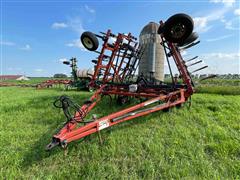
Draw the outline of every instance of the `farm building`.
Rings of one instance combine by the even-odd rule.
[[[31,80],[29,78],[24,75],[0,75],[0,80]]]

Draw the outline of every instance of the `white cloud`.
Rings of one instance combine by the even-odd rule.
[[[65,28],[69,28],[74,31],[78,33],[79,34],[80,34],[86,30],[83,27],[82,23],[82,19],[79,17],[69,17],[67,20],[67,22],[57,23],[53,23],[52,28],[56,29]]]
[[[235,60],[233,59],[239,60],[240,56],[240,53],[209,53],[211,54],[206,54],[202,56],[207,59],[211,59],[215,60],[213,59],[224,60]]]
[[[51,26],[54,27],[56,29],[63,28],[67,28],[75,32],[79,38],[79,36],[85,31],[84,27],[83,29],[82,18],[78,16],[74,16],[76,17],[68,17],[66,22],[59,23],[55,23]],[[69,47],[76,47],[84,51],[86,51],[86,50],[82,44],[80,40],[81,39],[76,39],[66,44],[65,45]],[[86,10],[90,12],[90,13],[94,13],[95,11],[95,10],[90,8],[89,6],[85,5]]]
[[[235,8],[234,13],[235,15],[240,16],[240,8],[236,9]]]
[[[54,23],[53,23],[51,27],[54,29],[59,29],[66,28],[69,26],[65,23],[61,22],[62,23],[56,22]]]
[[[203,54],[202,53],[201,58],[203,58],[209,67],[205,70],[212,70],[208,73],[224,74],[229,73],[240,73],[240,53],[238,52],[232,52],[228,53],[222,52],[212,52],[214,53]],[[212,72],[211,71],[213,70],[209,69],[209,68],[213,68],[216,70]],[[201,72],[202,74],[202,71]]]
[[[208,31],[211,27],[206,25],[208,25],[208,18],[206,17],[195,17],[194,19],[193,17],[195,28],[195,30],[200,33],[203,32],[204,32]]]
[[[68,61],[68,59],[66,58],[61,58],[57,61],[61,62]]]
[[[115,43],[116,42],[116,38],[114,37],[110,37],[109,40],[110,45],[111,43]],[[124,40],[125,40],[125,39],[124,38]]]
[[[44,70],[39,68],[40,69],[34,69],[34,71],[39,73],[44,72]]]
[[[27,51],[31,50],[31,46],[28,44],[27,44],[23,47],[19,49],[26,51]]]
[[[96,11],[92,8],[91,8],[87,5],[84,6],[86,10],[90,13],[94,14],[95,12]]]
[[[181,51],[181,55],[184,56],[186,56],[188,54],[186,50],[182,50],[184,51]]]
[[[52,28],[55,29],[69,28],[69,29],[78,33],[78,35],[80,35],[86,30],[83,27],[82,23],[82,19],[81,18],[77,16],[78,17],[68,17],[67,21],[66,22],[62,22],[60,23],[56,22],[52,24]]]
[[[83,51],[87,51],[86,50],[82,44],[80,40],[81,39],[76,39],[71,42],[66,44],[66,46],[71,47],[76,47]]]
[[[206,14],[209,14],[206,16],[195,17],[193,18],[195,27],[195,30],[200,33],[202,33],[206,32],[212,28],[212,25],[210,25],[210,22],[218,21],[220,20],[221,22],[223,18],[224,20],[224,15],[230,10],[232,9],[229,7],[225,7],[223,8],[219,8],[221,9],[214,10]]]
[[[7,41],[0,41],[0,45],[11,46],[17,45],[13,42]]]
[[[83,27],[81,18],[79,17],[73,17],[75,18],[70,17],[72,18],[68,18],[68,23],[67,23],[70,28],[74,31],[78,33],[78,35],[81,35],[85,30]]]
[[[240,30],[239,19],[240,18],[236,17],[232,19],[227,21],[228,20],[222,19],[222,22],[225,24],[225,28],[229,30]]]
[[[228,34],[230,35],[226,35],[214,38],[210,39],[205,40],[208,42],[213,42],[221,40],[226,39],[233,36],[233,34]]]
[[[223,17],[222,19],[221,17],[221,22],[224,23],[226,29],[231,30],[240,30],[239,17],[237,16],[240,16],[240,9],[235,9],[234,14],[238,17],[234,17],[231,19],[227,20]]]
[[[221,3],[228,7],[234,6],[232,5],[237,1],[235,0],[210,0],[211,3]]]

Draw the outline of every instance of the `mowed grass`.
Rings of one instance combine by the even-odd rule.
[[[1,103],[0,104],[1,124],[0,139],[0,179],[68,179],[159,179],[183,178],[192,179],[240,179],[240,96],[208,94],[195,94],[192,98],[192,106],[189,110],[187,105],[179,109],[173,109],[169,112],[159,112],[129,121],[101,131],[104,142],[100,145],[96,134],[91,135],[84,142],[77,141],[69,144],[67,151],[57,148],[50,152],[45,152],[44,148],[50,142],[51,137],[64,121],[64,116],[61,110],[53,107],[52,103],[59,95],[66,94],[80,104],[90,96],[89,92],[66,91],[59,89],[49,89],[37,90],[33,88],[0,88]],[[117,106],[108,104],[108,97],[92,111],[99,116],[106,115],[117,110]]]

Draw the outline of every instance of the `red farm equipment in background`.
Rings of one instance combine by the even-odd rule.
[[[70,66],[72,71],[71,72],[71,79],[52,79],[44,81],[36,85],[37,90],[38,89],[54,87],[58,86],[59,88],[61,85],[65,85],[65,90],[71,89],[84,90],[92,91],[91,90],[88,85],[91,79],[92,75],[92,69],[78,69],[77,64],[77,60],[76,58],[72,58],[69,60],[63,61],[63,64]]]
[[[113,34],[110,29],[105,33],[96,34],[89,32],[84,32],[81,37],[81,41],[85,48],[98,54],[97,60],[91,60],[94,64],[94,73],[89,84],[90,87],[96,89],[95,93],[81,106],[75,103],[69,97],[62,96],[53,103],[57,108],[62,108],[67,120],[63,128],[58,133],[53,136],[51,143],[47,145],[46,150],[49,150],[56,146],[66,147],[68,143],[85,137],[89,135],[122,122],[126,121],[155,112],[162,110],[167,110],[172,107],[179,106],[189,100],[194,91],[194,84],[191,78],[191,74],[187,68],[186,61],[184,61],[180,52],[199,43],[197,34],[193,30],[194,27],[192,18],[185,14],[176,14],[168,19],[166,22],[161,21],[158,33],[162,40],[161,45],[163,46],[172,79],[172,83],[155,82],[148,79],[141,75],[137,77],[136,74],[140,61],[142,55],[146,47],[139,46],[136,38],[130,33],[126,34],[121,33]],[[87,114],[94,108],[104,95],[116,97],[118,103],[123,104],[134,98],[140,101],[139,102],[127,108],[103,117],[96,117],[95,115],[89,120],[86,119]],[[177,83],[172,74],[171,67],[169,61],[171,57],[174,61],[179,72],[179,78],[181,83]],[[103,43],[101,48],[98,52],[99,40]],[[72,114],[70,108],[76,112]],[[206,68],[205,66],[194,71]],[[197,57],[195,57],[187,61],[191,61]]]
[[[71,82],[71,80],[63,79],[57,80],[59,79],[49,79],[51,80],[47,80],[40,83],[36,85],[36,87],[37,89],[48,88],[55,86],[65,85],[65,86],[70,84]]]

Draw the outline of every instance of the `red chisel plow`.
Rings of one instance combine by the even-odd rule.
[[[60,80],[53,79],[51,80],[47,80],[40,83],[36,85],[37,90],[38,89],[47,88],[53,87],[54,85],[58,85],[58,86],[62,85],[66,85],[64,86],[71,84],[71,80],[62,79]]]
[[[179,106],[184,103],[190,98],[194,91],[194,85],[191,78],[190,73],[187,68],[186,61],[183,60],[180,51],[200,43],[195,41],[197,38],[197,34],[193,32],[193,21],[188,15],[182,14],[178,14],[169,18],[165,23],[161,20],[158,33],[162,40],[161,44],[164,48],[171,75],[172,75],[169,59],[172,58],[179,72],[179,77],[182,83],[177,83],[172,76],[172,83],[166,84],[162,82],[155,83],[147,79],[142,75],[137,77],[136,74],[141,57],[144,52],[145,48],[137,43],[137,39],[131,33],[127,34],[119,33],[116,35],[109,30],[105,33],[96,34],[89,32],[84,32],[81,37],[82,43],[86,49],[93,51],[99,54],[96,60],[91,60],[95,64],[94,73],[90,82],[89,86],[96,89],[95,93],[81,106],[73,102],[70,98],[63,96],[56,100],[54,104],[57,108],[62,108],[67,120],[63,128],[58,133],[53,136],[52,141],[45,149],[49,150],[58,145],[65,147],[71,142],[85,137],[96,132],[99,132],[104,129],[123,122],[161,110],[167,110],[172,107]],[[104,95],[117,97],[117,102],[123,104],[134,98],[142,101],[137,104],[106,116],[100,117],[93,116],[91,120],[86,120],[86,116],[98,103]],[[103,43],[100,51],[97,51],[100,39]],[[70,113],[70,108],[74,109],[74,114]]]

